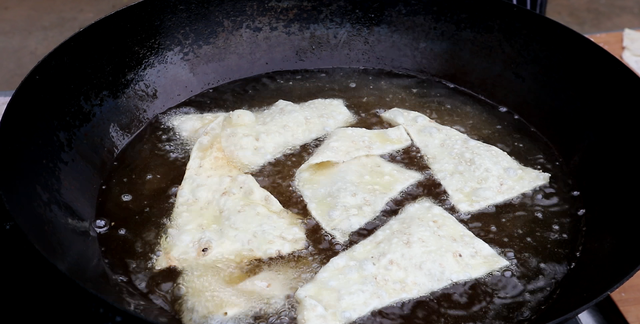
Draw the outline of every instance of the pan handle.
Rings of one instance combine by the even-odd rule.
[[[562,324],[630,324],[619,309],[614,301],[610,296],[607,296],[588,309],[581,313],[576,317]]]

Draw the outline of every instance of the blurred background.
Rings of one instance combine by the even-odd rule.
[[[139,0],[0,0],[0,91],[13,91],[34,65],[55,47],[74,33],[98,19],[114,11],[138,1]],[[625,28],[640,28],[640,0],[547,0],[546,16],[563,24],[583,34],[589,34],[621,30]],[[476,0],[480,1],[501,1],[499,0]],[[516,0],[520,2],[527,3],[527,0]]]

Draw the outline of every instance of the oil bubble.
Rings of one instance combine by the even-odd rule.
[[[128,194],[123,194],[121,197],[122,201],[126,201],[124,202],[132,200],[132,195]]]
[[[93,224],[95,230],[99,233],[103,233],[107,231],[109,227],[109,223],[108,220],[101,218],[97,219],[96,219]]]
[[[168,193],[171,196],[175,196],[179,190],[179,186],[177,185],[172,186],[169,190]]]
[[[525,309],[524,309],[518,314],[519,318],[524,319],[529,319],[527,318],[531,317],[531,312],[529,310]]]
[[[186,291],[186,289],[183,285],[179,284],[178,286],[177,284],[173,290],[173,292],[176,297],[180,297],[183,296]]]

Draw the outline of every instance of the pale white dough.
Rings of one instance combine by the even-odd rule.
[[[337,128],[346,126],[354,122],[355,118],[340,99],[317,99],[299,104],[295,104],[284,100],[280,100],[266,110],[253,113],[246,110],[237,110],[231,113],[229,117],[225,122],[221,137],[223,149],[229,160],[244,172],[251,172],[257,170],[260,166],[297,147],[325,135]]]
[[[182,314],[181,319],[184,323],[250,323],[251,316],[259,312],[272,312],[282,308],[288,295],[292,295],[299,288],[296,283],[301,281],[300,272],[288,265],[284,266],[276,265],[262,271],[254,276],[247,277],[242,266],[233,263],[215,262],[203,262],[196,264],[191,264],[183,268],[178,283],[186,292],[178,306]]]
[[[247,175],[228,162],[220,144],[219,133],[225,116],[210,124],[193,148],[182,183],[178,192],[167,234],[161,241],[161,254],[156,261],[156,267],[160,268],[172,265],[180,267],[187,263],[197,262],[201,259],[231,259],[240,261],[258,258],[265,258],[287,253],[303,248],[306,241],[304,230],[297,216],[282,207],[276,199],[259,185],[251,175]]]
[[[356,319],[384,306],[426,295],[454,283],[480,277],[509,264],[484,242],[476,237],[446,211],[426,199],[421,199],[405,208],[394,218],[368,238],[330,260],[310,282],[300,288],[295,295],[299,303],[297,315],[299,324],[339,324],[352,322]]]
[[[319,99],[298,105],[281,100],[264,111],[253,113],[243,109],[227,113],[179,115],[168,120],[179,135],[194,144],[182,183],[178,191],[170,223],[160,245],[160,254],[155,261],[156,268],[175,266],[184,271],[179,280],[184,293],[180,306],[182,320],[186,323],[242,322],[259,310],[273,310],[283,305],[286,295],[295,293],[296,271],[286,266],[265,270],[249,278],[243,278],[242,266],[249,260],[274,257],[302,249],[306,246],[305,231],[298,216],[283,208],[273,196],[261,187],[251,175],[247,174],[284,153],[335,129],[353,122],[355,118],[346,108],[340,99]]]
[[[404,109],[394,108],[382,114],[384,120],[395,125],[403,125],[415,144],[420,149],[433,173],[447,191],[451,201],[460,212],[473,212],[491,205],[503,202],[549,182],[549,174],[538,171],[521,165],[506,153],[496,147],[470,138],[466,135],[452,128],[439,124],[420,113]]]
[[[179,115],[170,119],[170,123],[181,136],[195,142],[183,180],[177,195],[172,217],[167,232],[161,243],[161,254],[156,261],[156,266],[160,268],[172,265],[180,266],[185,263],[204,258],[245,260],[270,257],[300,249],[305,243],[304,231],[297,216],[284,209],[272,195],[260,187],[253,177],[246,173],[277,157],[287,151],[354,121],[355,117],[347,110],[342,99],[318,99],[299,104],[280,100],[266,110],[254,113],[244,110],[237,110],[230,113]]]
[[[623,46],[624,48],[622,54],[623,59],[636,73],[640,74],[640,31],[636,31],[631,29],[626,28],[623,32]]]
[[[379,214],[387,202],[407,187],[421,178],[420,174],[384,160],[378,156],[404,148],[411,144],[411,140],[402,127],[381,130],[370,130],[359,128],[343,128],[333,131],[309,160],[296,172],[295,185],[305,200],[312,215],[324,229],[341,242],[346,241],[351,233]]]
[[[185,139],[191,142],[195,142],[201,137],[208,126],[219,118],[224,117],[228,113],[206,113],[202,114],[181,114],[174,116],[169,119],[169,123],[178,134]]]
[[[273,196],[261,187],[251,175],[245,174],[227,159],[221,144],[220,135],[226,116],[221,116],[210,123],[196,142],[192,150],[183,181],[177,194],[175,205],[166,234],[161,240],[160,253],[155,262],[156,269],[175,265],[184,272],[180,279],[184,292],[181,308],[181,318],[186,324],[216,323],[220,321],[240,321],[259,309],[270,309],[279,307],[284,301],[285,295],[293,293],[296,289],[290,286],[290,277],[285,270],[276,273],[265,271],[241,282],[235,282],[241,273],[233,271],[249,260],[273,257],[304,248],[306,244],[305,231],[298,216],[283,208]],[[191,123],[199,127],[199,123]]]

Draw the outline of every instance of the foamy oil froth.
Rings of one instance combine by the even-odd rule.
[[[252,174],[260,185],[276,197],[284,207],[303,218],[309,246],[292,254],[266,260],[255,260],[248,264],[248,275],[284,266],[297,268],[293,285],[300,286],[309,280],[334,256],[365,239],[397,214],[403,207],[421,197],[427,197],[453,215],[478,237],[488,243],[511,263],[507,268],[479,279],[454,284],[427,296],[385,307],[359,319],[356,323],[526,323],[549,300],[563,276],[570,270],[572,260],[578,252],[583,213],[578,192],[564,176],[563,165],[547,142],[508,109],[490,104],[453,87],[431,80],[381,71],[357,69],[329,69],[315,71],[280,72],[236,81],[204,92],[163,113],[150,123],[124,147],[103,183],[99,198],[95,224],[104,257],[120,283],[146,296],[153,302],[177,314],[179,302],[186,292],[180,282],[180,270],[172,268],[158,271],[152,267],[162,232],[170,218],[176,194],[183,176],[192,143],[175,133],[167,121],[182,114],[228,111],[239,109],[261,109],[281,99],[298,102],[321,98],[341,98],[359,119],[352,127],[378,129],[391,127],[378,116],[385,111],[396,107],[416,110],[440,123],[454,128],[478,140],[499,147],[522,164],[551,174],[550,183],[508,201],[471,214],[458,212],[449,200],[447,193],[429,168],[416,146],[382,156],[387,160],[423,174],[424,178],[387,203],[383,211],[373,220],[354,232],[345,244],[338,242],[314,221],[293,182],[296,170],[309,158],[324,139],[320,138],[274,160]],[[253,323],[294,323],[296,303],[292,295],[281,307],[258,312],[241,320]],[[126,193],[132,199],[122,199]]]

